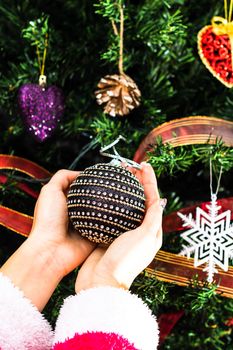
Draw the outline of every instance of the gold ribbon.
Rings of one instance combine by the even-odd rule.
[[[232,71],[233,69],[233,21],[229,21],[225,18],[218,16],[214,16],[211,21],[213,29],[214,34],[219,35],[228,35],[229,37],[231,48],[231,53]]]

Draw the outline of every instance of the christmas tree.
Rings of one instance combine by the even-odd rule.
[[[62,168],[83,169],[101,161],[106,162],[99,152],[100,147],[112,143],[120,134],[128,141],[119,143],[117,152],[126,157],[132,159],[140,143],[153,128],[177,118],[192,116],[211,116],[232,122],[233,92],[210,73],[200,59],[197,47],[197,34],[204,26],[209,25],[213,16],[224,16],[224,1],[150,0],[131,1],[113,0],[88,1],[82,0],[29,1],[22,0],[13,2],[2,1],[0,5],[1,22],[0,27],[1,58],[0,63],[0,130],[1,136],[0,153],[22,157],[38,164],[53,173]],[[181,314],[179,320],[161,345],[161,349],[212,349],[225,350],[232,349],[233,301],[216,292],[217,285],[198,280],[197,276],[192,277],[188,286],[184,287],[159,280],[145,272],[136,279],[132,288],[149,306],[158,317],[168,313]],[[169,198],[165,216],[184,207],[210,201],[210,159],[213,166],[213,182],[215,187],[221,169],[222,174],[218,198],[232,197],[232,183],[233,151],[220,137],[212,144],[174,147],[158,138],[147,156],[157,175],[161,196]],[[52,123],[52,133],[43,139],[36,137],[30,119],[23,117],[18,103],[20,87],[24,84],[37,83],[41,73],[46,74],[48,85],[56,85],[62,90],[65,98],[65,110],[62,117],[56,115],[56,123]],[[100,79],[108,75],[118,74],[119,59],[126,74],[132,78],[141,92],[141,104],[127,115],[115,117],[104,113],[103,107],[96,103],[95,92]],[[32,216],[35,200],[16,184],[30,179],[25,175],[20,177],[16,170],[1,172],[2,179],[7,173],[7,181],[0,182],[0,204]],[[54,324],[62,300],[73,292],[75,273],[71,273],[61,282],[44,312],[49,321]],[[0,225],[0,265],[4,262],[26,238]],[[180,235],[175,231],[164,235],[163,250],[178,254],[182,248]],[[29,185],[37,192],[41,187],[40,181],[33,180]],[[124,32],[120,34],[121,14],[120,8],[124,10]],[[43,72],[43,55],[46,51],[45,68]]]

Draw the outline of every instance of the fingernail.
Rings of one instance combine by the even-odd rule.
[[[165,209],[167,202],[167,198],[161,198],[159,203],[163,210]]]

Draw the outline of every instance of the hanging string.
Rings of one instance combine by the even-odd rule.
[[[45,44],[44,48],[43,57],[41,71],[41,75],[44,75],[45,68],[45,64],[47,52],[48,44],[48,35],[46,32],[45,40]]]
[[[230,4],[229,13],[229,17],[228,22],[231,22],[232,18],[232,14],[233,4],[233,0],[231,0]]]
[[[224,0],[224,5],[225,17],[227,20],[228,15],[227,2],[227,0]]]
[[[36,45],[36,50],[38,61],[38,63],[40,71],[40,75],[44,75],[45,68],[45,64],[47,52],[48,44],[48,33],[46,33],[45,38],[44,44],[43,57],[41,58],[39,47],[40,46]]]
[[[231,22],[232,18],[233,6],[233,0],[230,0],[229,10],[229,14],[228,11],[228,0],[224,0],[224,5],[225,19],[229,22]]]
[[[124,15],[123,8],[124,7],[120,6],[120,32],[119,55],[119,70],[120,74],[124,74],[123,69],[123,42],[124,26]]]
[[[214,195],[217,196],[219,190],[221,178],[222,176],[223,167],[221,165],[219,175],[217,181],[217,185],[216,190],[217,191],[213,192],[213,177],[212,164],[212,160],[210,157],[210,187],[211,199]]]
[[[41,73],[41,67],[42,67],[41,63],[41,59],[38,45],[36,45],[36,50],[38,61],[39,69]]]
[[[124,42],[123,44],[124,36],[124,15],[123,6],[121,5],[119,5],[120,21],[120,27],[118,31],[118,29],[114,21],[115,20],[111,20],[112,25],[114,34],[119,37],[119,59],[118,66],[119,72],[122,76],[124,74],[123,65],[123,56]]]

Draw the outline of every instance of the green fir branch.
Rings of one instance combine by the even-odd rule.
[[[158,311],[158,309],[160,305],[165,303],[170,291],[173,287],[171,284],[169,284],[159,281],[153,277],[152,277],[145,271],[142,273],[136,278],[131,287],[131,291],[136,294],[143,299],[143,300],[154,313],[155,315]]]
[[[119,8],[119,6],[123,6],[123,0],[99,0],[99,2],[94,4],[95,12],[100,15],[101,15],[106,18],[107,18],[111,21],[113,21],[117,23],[119,23],[120,19]]]
[[[120,120],[115,121],[114,119],[108,117],[106,114],[102,113],[100,117],[99,118],[95,118],[90,126],[94,134],[101,145],[104,146],[111,143],[121,135],[126,138],[126,135],[122,126],[122,121]]]
[[[37,46],[42,53],[45,47],[45,36],[48,34],[49,30],[49,24],[48,26],[49,16],[44,14],[41,17],[35,20],[31,20],[26,28],[25,27],[22,31],[23,38],[25,38],[29,42],[31,46]]]
[[[147,1],[139,8],[136,24],[136,30],[135,30],[137,37],[145,43],[147,47],[159,56],[163,56],[167,50],[171,51],[170,50],[173,45],[177,42],[177,39],[179,39],[179,44],[185,38],[187,37],[187,26],[183,22],[183,17],[179,9],[173,10],[168,2],[164,2],[155,0]],[[162,13],[162,15],[158,14]]]
[[[212,304],[213,305],[217,305],[215,304],[220,303],[220,298],[218,294],[216,292],[217,286],[218,288],[217,284],[210,284],[206,281],[200,281],[198,275],[197,275],[193,277],[193,278],[190,282],[189,287],[185,295],[185,302],[190,311],[190,312],[195,313],[207,307]],[[182,304],[182,300],[181,298],[181,302]]]
[[[156,145],[153,150],[148,152],[149,160],[151,164],[156,170],[157,177],[163,174],[168,174],[171,176],[175,175],[179,172],[184,172],[188,170],[194,163],[199,162],[203,163],[208,169],[210,165],[210,161],[212,162],[213,170],[214,174],[219,174],[220,168],[222,168],[222,171],[228,171],[233,168],[233,150],[231,147],[227,147],[221,139],[216,139],[216,143],[213,145],[208,144],[202,145],[198,145],[184,146],[174,147],[168,143],[163,143],[161,137],[156,138]]]
[[[193,157],[192,153],[188,152],[187,148],[182,146],[180,147],[174,148],[171,144],[167,143],[163,143],[161,138],[157,138],[157,143],[156,147],[152,152],[148,152],[149,160],[151,164],[156,170],[157,177],[162,175],[160,174],[166,174],[173,175],[180,171],[183,172],[187,170],[193,163]]]
[[[194,150],[194,154],[197,161],[201,161],[206,167],[209,167],[211,160],[212,164],[214,173],[217,174],[219,173],[221,166],[223,171],[229,171],[233,166],[233,148],[229,147],[226,146],[221,138],[217,138],[216,143],[212,145],[200,146],[199,146],[195,149]]]

